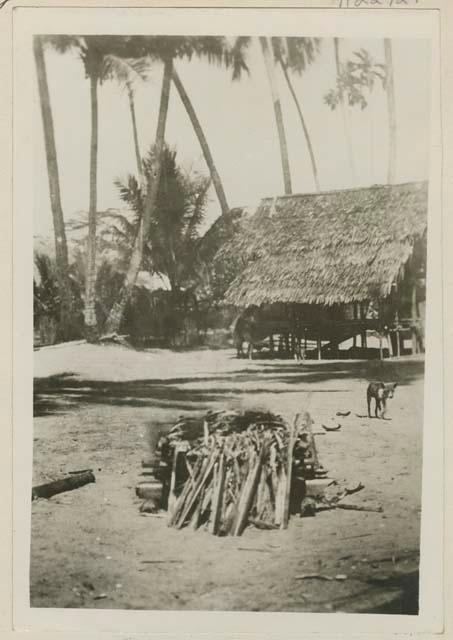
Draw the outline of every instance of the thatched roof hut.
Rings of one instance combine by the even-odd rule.
[[[263,199],[253,216],[247,219],[227,250],[240,254],[244,260],[244,269],[233,281],[226,294],[226,302],[237,306],[288,303],[327,305],[342,304],[387,297],[400,277],[417,244],[424,240],[427,227],[427,182],[421,182],[285,196]]]

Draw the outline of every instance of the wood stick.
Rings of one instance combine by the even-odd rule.
[[[201,491],[205,485],[213,468],[214,464],[216,460],[216,454],[214,453],[207,461],[205,466],[200,475],[201,479],[198,480],[196,484],[193,492],[191,496],[188,500],[188,503],[185,507],[181,516],[178,520],[176,524],[176,528],[181,528],[189,515]]]
[[[284,498],[286,490],[286,470],[282,467],[276,491],[275,506],[275,524],[281,526],[283,519],[284,502]]]
[[[175,488],[176,484],[176,473],[177,461],[179,453],[177,444],[174,449],[171,477],[170,484],[168,502],[168,511],[171,512],[173,511],[176,500]]]
[[[198,501],[193,512],[192,519],[191,517],[190,525],[193,530],[197,530],[199,526],[205,492],[206,491],[205,486],[202,486],[199,496]]]
[[[279,529],[278,525],[277,525],[270,523],[258,518],[249,518],[249,522],[257,528],[260,529],[266,530],[270,530]]]
[[[253,469],[251,466],[251,461],[249,456],[249,466],[246,478],[242,485],[242,490],[240,491],[239,498],[235,505],[235,517],[231,531],[232,535],[236,535],[235,531],[236,532],[241,515],[243,511],[246,500],[252,480],[252,475]]]
[[[382,506],[376,507],[370,507],[358,505],[340,503],[335,505],[335,508],[347,510],[350,510],[363,511],[380,513],[384,511],[383,510]]]
[[[240,536],[247,525],[247,517],[254,499],[258,485],[261,471],[264,454],[264,446],[263,444],[254,466],[249,475],[251,480],[247,484],[242,506],[239,510],[238,515],[238,519],[234,530],[233,535]]]
[[[174,506],[173,512],[170,515],[169,519],[168,526],[174,526],[176,523],[187,499],[191,491],[194,486],[196,481],[196,477],[202,466],[202,459],[198,459],[191,479],[188,479],[183,489]]]
[[[286,481],[284,498],[283,511],[281,525],[282,530],[288,528],[289,518],[289,512],[290,498],[292,474],[293,458],[293,453],[295,442],[295,437],[297,425],[299,421],[299,414],[297,414],[294,419],[291,429],[287,454],[287,462]]]
[[[213,490],[211,518],[209,529],[210,533],[217,535],[219,528],[223,506],[226,471],[225,462],[225,456],[222,452],[218,465],[216,481]]]
[[[41,485],[32,488],[32,500],[39,498],[49,498],[57,494],[68,491],[71,491],[87,484],[95,482],[95,475],[90,471],[71,475],[65,478]]]

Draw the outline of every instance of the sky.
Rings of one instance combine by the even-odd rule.
[[[229,71],[200,61],[177,61],[176,67],[198,115],[224,186],[229,205],[255,207],[261,198],[283,194],[283,183],[277,133],[267,77],[259,45],[255,39],[246,59],[251,73],[233,82]],[[354,178],[350,168],[343,120],[340,109],[333,111],[324,103],[324,96],[335,84],[335,64],[333,39],[324,38],[316,61],[300,76],[292,75],[293,82],[312,140],[322,191],[386,183],[388,156],[388,127],[386,94],[377,82],[366,109],[348,108],[355,172]],[[89,82],[85,77],[82,63],[75,53],[62,55],[46,50],[46,61],[55,129],[63,209],[66,221],[88,208],[89,192],[90,108]],[[423,39],[394,39],[392,43],[396,107],[397,137],[396,182],[428,179],[429,123],[431,42]],[[113,181],[136,171],[129,103],[126,92],[112,80],[99,87],[98,210],[123,206]],[[288,144],[293,193],[314,192],[314,182],[307,147],[295,106],[282,74],[276,69]],[[208,173],[199,144],[177,93],[172,86],[165,140],[177,149],[177,156],[185,168]],[[34,186],[34,234],[41,236],[52,235],[52,223],[43,135],[36,87],[35,95],[34,150],[35,179]],[[146,82],[136,86],[136,113],[142,156],[148,150],[155,137],[163,67],[155,63]],[[342,61],[363,47],[368,50],[376,62],[384,62],[383,39],[342,39],[340,47]],[[220,208],[212,187],[205,222],[205,229],[220,215]]]

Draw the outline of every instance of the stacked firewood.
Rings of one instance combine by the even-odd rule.
[[[162,454],[172,472],[168,488],[168,509],[169,525],[178,528],[190,526],[196,529],[205,525],[213,535],[241,535],[248,523],[263,528],[287,528],[291,501],[294,496],[297,485],[303,482],[304,478],[322,475],[323,471],[318,462],[311,429],[312,422],[308,413],[297,417],[291,426],[282,417],[258,411],[222,411],[207,414],[204,419],[182,419],[174,426],[161,444]]]

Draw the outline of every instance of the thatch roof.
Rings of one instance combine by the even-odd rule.
[[[241,230],[226,248],[226,252],[240,253],[244,260],[244,269],[235,279],[227,291],[225,302],[239,306],[257,305],[281,302],[331,305],[387,296],[411,255],[415,243],[425,235],[427,224],[427,183],[407,183],[405,184],[286,196],[263,199],[253,217],[246,220]]]
[[[228,211],[226,214],[219,216],[207,230],[200,240],[200,252],[203,258],[207,262],[211,262],[221,247],[230,241],[238,231],[247,211],[246,207],[237,207]]]

